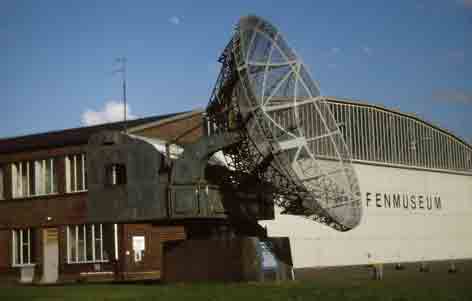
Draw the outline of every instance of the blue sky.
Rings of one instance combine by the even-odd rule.
[[[120,76],[113,73],[115,57],[126,56],[128,61],[128,97],[132,116],[140,117],[205,107],[218,72],[217,58],[231,36],[234,25],[243,14],[258,14],[278,26],[309,67],[314,78],[320,82],[322,94],[357,99],[416,114],[472,141],[472,0],[322,1],[87,1],[39,1],[1,0],[0,5],[0,96],[0,138],[80,126],[84,123],[84,115],[106,119],[114,114],[113,102],[121,99]]]

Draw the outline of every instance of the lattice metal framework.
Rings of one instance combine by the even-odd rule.
[[[240,133],[242,142],[236,146],[223,150],[229,163],[235,170],[240,172],[240,178],[232,180],[242,182],[245,174],[253,174],[274,184],[280,196],[276,198],[276,204],[284,208],[286,213],[303,215],[342,231],[348,230],[358,225],[362,214],[358,181],[351,164],[350,154],[342,135],[328,105],[320,96],[319,88],[300,59],[288,45],[278,30],[263,19],[253,16],[249,16],[241,19],[230,42],[220,58],[222,67],[207,109],[207,128],[210,135],[223,131],[236,131]],[[318,156],[327,152],[331,156]]]

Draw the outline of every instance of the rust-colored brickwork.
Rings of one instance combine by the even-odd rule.
[[[7,230],[1,230],[0,233],[0,271],[3,272],[10,269],[12,261],[11,260],[11,231]]]
[[[164,242],[185,239],[185,231],[183,226],[156,226],[149,224],[127,224],[124,228],[126,240],[125,243],[125,265],[124,269],[125,273],[132,273],[150,271],[160,271],[162,264],[162,246]],[[142,262],[135,263],[134,260],[132,241],[133,236],[145,236],[145,250]]]
[[[3,164],[4,180],[4,200],[0,200],[0,202],[2,202],[11,198],[12,194],[11,175],[11,167],[7,164]]]
[[[43,238],[42,240],[43,229],[39,228],[37,228],[32,230],[33,235],[32,242],[32,262],[35,263],[35,271],[34,280],[36,281],[40,281],[42,276],[43,264],[43,258],[44,254],[43,249]]]
[[[84,223],[86,216],[86,201],[85,203],[86,193],[73,193],[75,194],[61,195],[57,196],[53,195],[41,197],[35,197],[27,199],[20,199],[0,201],[0,229],[11,228],[42,227],[47,227],[68,224],[79,224]]]

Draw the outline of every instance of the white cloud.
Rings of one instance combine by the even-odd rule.
[[[441,91],[434,91],[432,96],[434,100],[443,102],[456,103],[468,104],[472,105],[472,93],[468,93],[463,91],[457,90],[445,90]]]
[[[362,50],[367,56],[371,56],[373,54],[373,50],[369,47],[368,46],[364,46],[362,49]]]
[[[169,18],[168,21],[173,24],[175,25],[179,25],[181,23],[181,19],[180,18],[176,16],[173,16]]]
[[[81,119],[83,125],[88,126],[106,123],[111,122],[122,121],[124,116],[124,107],[123,103],[116,101],[108,101],[102,110],[95,111],[89,109],[82,113]],[[127,119],[133,119],[137,117],[132,114],[129,105],[126,106],[127,112]]]

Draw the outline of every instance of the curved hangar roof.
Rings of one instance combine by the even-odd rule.
[[[472,174],[472,146],[453,134],[413,115],[402,113],[379,106],[358,102],[351,100],[332,97],[323,97],[328,104],[351,152],[353,161],[368,162],[404,167]],[[317,156],[329,158],[334,156],[332,150],[321,144],[315,147]],[[311,115],[307,112],[302,112],[301,118],[305,118]],[[307,121],[312,123],[312,129],[317,127],[316,120]]]

